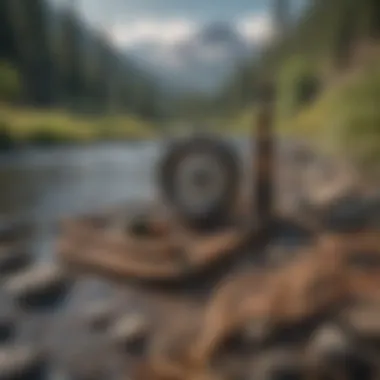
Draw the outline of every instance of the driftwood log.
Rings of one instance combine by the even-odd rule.
[[[153,305],[156,315],[153,325],[145,330],[144,348],[140,344],[137,356],[133,354],[133,364],[128,367],[129,374],[134,380],[241,379],[257,378],[286,377],[288,373],[296,373],[298,377],[331,378],[375,378],[379,376],[380,346],[380,229],[374,218],[361,218],[360,213],[368,213],[368,208],[355,207],[357,211],[350,216],[352,223],[347,223],[347,218],[331,218],[333,203],[312,228],[303,228],[302,232],[310,234],[307,244],[295,249],[289,258],[279,263],[264,259],[260,251],[268,249],[260,243],[260,230],[227,229],[211,235],[197,235],[179,226],[171,228],[153,228],[148,231],[166,231],[148,239],[134,236],[122,229],[95,225],[87,218],[67,222],[59,246],[59,252],[62,262],[79,271],[101,274],[118,281],[124,280],[129,285],[143,290],[142,298]],[[274,227],[280,229],[291,223],[280,218]]]

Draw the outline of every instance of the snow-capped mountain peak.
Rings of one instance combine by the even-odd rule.
[[[255,53],[260,45],[265,40],[254,33],[254,27],[264,35],[269,36],[269,23],[258,25],[261,19],[257,18],[257,20],[251,24],[246,20],[237,25],[232,22],[223,22],[219,21],[196,27],[190,24],[180,24],[166,25],[167,30],[162,30],[160,35],[166,37],[159,39],[159,28],[155,32],[153,25],[144,29],[146,34],[140,32],[140,39],[135,39],[135,43],[129,43],[123,48],[128,56],[152,72],[164,83],[194,90],[211,90],[218,86],[224,78],[230,74],[243,59]],[[132,34],[130,33],[125,40],[131,41]],[[169,36],[171,31],[173,35]]]

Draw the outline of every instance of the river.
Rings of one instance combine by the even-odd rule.
[[[0,218],[19,218],[34,224],[34,233],[30,248],[37,260],[51,260],[54,256],[54,245],[57,222],[64,217],[82,213],[128,201],[151,199],[156,192],[154,171],[163,148],[163,142],[139,142],[137,143],[114,143],[84,146],[75,146],[47,148],[29,148],[0,155]],[[231,141],[243,161],[249,162],[249,140],[238,138]],[[285,148],[291,144],[280,144]]]
[[[30,250],[36,262],[55,261],[55,243],[57,235],[57,223],[64,217],[88,212],[104,207],[135,200],[148,200],[155,196],[155,168],[163,148],[163,142],[139,142],[129,144],[123,143],[47,148],[29,148],[0,155],[0,217],[19,218],[30,222],[34,228]],[[56,367],[64,371],[66,359],[82,352],[88,352],[97,345],[76,321],[81,312],[93,303],[109,300],[125,300],[125,289],[90,276],[86,276],[78,281],[64,304],[55,314],[55,318],[38,315],[19,315],[16,341],[21,344],[42,339],[47,341],[55,354]],[[249,163],[249,140],[236,139],[232,142],[244,162]],[[9,308],[15,307],[6,302]],[[4,292],[0,287],[0,296]]]
[[[150,198],[155,187],[151,184],[154,179],[153,173],[159,149],[158,143],[149,143],[119,144],[108,144],[93,146],[70,147],[35,149],[28,149],[1,156],[0,161],[0,216],[24,219],[34,224],[35,230],[33,249],[37,256],[46,259],[52,254],[51,244],[54,239],[54,225],[63,217],[92,210],[92,209],[135,198]]]
[[[64,217],[81,213],[137,198],[142,200],[151,198],[154,191],[154,169],[161,147],[159,143],[144,142],[129,144],[106,144],[81,147],[77,146],[53,148],[31,148],[0,155],[0,216],[7,218],[20,218],[33,224],[33,235],[29,249],[37,262],[54,261],[57,222]],[[86,278],[77,283],[66,303],[58,312],[59,328],[50,329],[47,339],[54,335],[55,347],[62,347],[79,335],[78,331],[68,326],[77,312],[84,307],[84,303],[109,298],[114,292],[114,287],[97,279]],[[46,323],[46,316],[28,316],[22,319],[20,314],[16,341],[22,343],[33,341],[40,339]],[[3,301],[1,306],[4,310],[4,302],[12,310],[11,302]],[[86,339],[81,339],[82,344],[86,344]]]
[[[29,148],[0,155],[0,218],[19,218],[29,222],[35,227],[29,249],[37,262],[55,261],[56,224],[64,217],[87,212],[119,203],[135,200],[151,199],[155,194],[154,170],[162,150],[162,142],[141,142],[126,144],[118,143],[87,146],[78,146],[47,148]],[[46,316],[19,315],[16,342],[24,343],[43,338],[53,342],[58,351],[72,352],[72,344],[75,343],[76,350],[87,350],[90,339],[82,334],[72,322],[76,320],[79,311],[86,308],[87,304],[116,297],[115,293],[122,291],[113,285],[95,278],[86,277],[76,283],[67,300],[55,315],[54,322],[47,322]],[[239,152],[247,152],[246,142],[238,141]],[[1,307],[14,308],[6,298]],[[3,291],[0,286],[0,293],[4,298]]]

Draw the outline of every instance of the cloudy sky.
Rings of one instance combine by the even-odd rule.
[[[60,6],[75,2],[78,11],[85,20],[94,26],[105,30],[115,44],[123,48],[133,47],[134,45],[148,42],[167,44],[176,43],[194,33],[203,25],[215,21],[230,21],[239,29],[244,36],[255,41],[266,40],[272,31],[269,14],[272,0],[135,0],[49,0],[53,3]],[[293,0],[292,5],[296,11],[305,0]]]

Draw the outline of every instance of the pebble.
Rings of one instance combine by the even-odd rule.
[[[101,380],[110,379],[109,372],[103,364],[99,364],[99,362],[89,361],[84,360],[73,368],[68,371],[69,372],[68,379],[73,380]]]
[[[113,380],[112,371],[115,363],[112,359],[114,352],[108,347],[101,345],[97,345],[93,343],[88,347],[83,347],[78,350],[77,348],[71,351],[71,358],[64,364],[64,368],[69,380]]]
[[[379,206],[377,206],[375,200],[361,197],[355,194],[349,194],[339,198],[330,204],[326,213],[325,212],[323,223],[325,228],[335,231],[348,232],[359,230],[364,227],[372,226],[375,224],[378,217]]]
[[[114,312],[114,305],[108,303],[102,302],[98,302],[100,303],[95,303],[91,305],[85,310],[84,315],[84,321],[86,325],[90,328],[90,330],[98,332],[107,330],[109,327],[113,318]]]
[[[1,348],[0,351],[0,380],[37,380],[48,379],[48,370],[47,359],[45,355],[34,347],[24,346],[11,346],[13,347]]]
[[[4,244],[0,246],[0,276],[2,277],[13,274],[29,266],[32,261],[32,257],[27,250],[23,247],[16,244]]]
[[[305,370],[303,362],[298,352],[291,348],[274,348],[259,355],[259,356],[254,362],[253,370],[249,379],[266,380],[294,380],[303,379]]]
[[[347,353],[351,348],[351,346],[349,338],[345,332],[335,324],[329,324],[323,326],[316,330],[310,341],[308,349],[312,357],[316,359],[316,361],[329,361],[347,354]]]
[[[39,267],[34,267],[10,278],[5,284],[5,289],[22,308],[27,311],[36,311],[54,308],[62,303],[69,290],[71,282],[70,278],[58,267],[47,265]]]
[[[375,368],[369,357],[368,359],[355,344],[350,340],[350,336],[337,326],[332,324],[321,327],[317,332],[309,348],[310,357],[314,365],[314,369],[322,376],[329,378],[333,375],[340,374],[342,378],[351,379],[371,379],[374,373]]]
[[[32,229],[31,226],[25,223],[14,221],[6,221],[0,220],[0,243],[14,243],[18,241],[22,241],[23,240],[30,235]]]
[[[358,335],[363,340],[376,343],[380,345],[380,305],[368,304],[364,304],[355,306],[344,312],[342,316],[347,324],[351,327],[352,331]]]
[[[16,330],[16,324],[14,318],[11,316],[0,316],[0,344],[8,343],[10,341],[14,338]]]
[[[123,317],[115,323],[112,327],[110,332],[112,341],[119,347],[124,351],[129,354],[136,356],[142,355],[145,351],[146,342],[149,331],[148,324],[146,320],[142,315],[138,314],[131,314]]]

